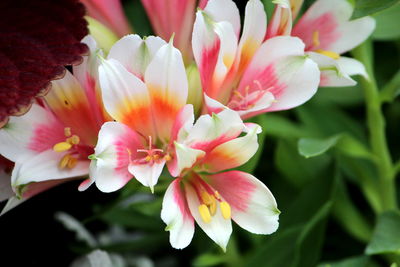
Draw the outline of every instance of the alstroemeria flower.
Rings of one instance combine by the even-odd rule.
[[[290,35],[299,37],[306,45],[306,50],[312,59],[317,62],[321,70],[321,77],[320,86],[350,86],[356,83],[348,76],[359,74],[367,77],[364,66],[357,60],[339,55],[351,50],[367,39],[371,34],[375,27],[375,21],[370,17],[365,17],[350,21],[353,10],[353,6],[346,0],[339,0],[335,1],[327,0],[318,0],[302,15],[292,29],[292,23],[295,19],[301,7],[303,1],[299,0],[279,0],[273,16],[271,24],[268,28],[267,39],[278,35]]]
[[[232,0],[210,0],[203,11],[197,11],[194,27],[192,42],[194,56],[200,72],[204,92],[209,97],[220,102],[232,109],[239,112],[242,118],[248,118],[260,113],[292,108],[302,104],[314,95],[318,86],[320,73],[317,65],[304,54],[304,44],[300,39],[288,36],[272,38],[264,41],[267,26],[266,15],[262,3],[258,0],[251,0],[247,3],[243,30],[240,39],[240,20],[239,11]]]
[[[86,7],[88,11],[88,15],[99,21],[103,24],[110,29],[120,37],[133,32],[133,31],[126,17],[120,0],[80,0]]]
[[[169,165],[171,174],[178,177],[169,186],[164,197],[161,218],[167,225],[167,229],[170,233],[170,243],[175,248],[184,248],[191,242],[194,232],[194,220],[201,227],[206,234],[225,251],[232,230],[231,219],[244,229],[257,234],[270,234],[276,231],[278,224],[279,211],[275,200],[272,194],[266,186],[252,175],[239,171],[224,171],[240,166],[249,160],[258,149],[257,135],[260,131],[260,126],[246,127],[237,112],[225,108],[218,114],[200,116],[194,126],[192,114],[189,109],[181,114],[181,121],[185,121],[185,126],[177,133],[178,137],[174,144],[175,151],[174,164]],[[243,136],[239,135],[244,131],[248,132]]]
[[[104,124],[99,134],[99,140],[92,158],[90,178],[102,192],[109,192],[117,190],[126,184],[133,176],[142,184],[152,189],[157,182],[165,164],[171,159],[168,148],[172,138],[173,126],[179,113],[185,106],[188,93],[188,84],[181,54],[171,43],[167,44],[161,38],[151,36],[143,40],[138,35],[128,35],[117,42],[111,49],[107,60],[104,60],[99,68],[99,77],[105,108],[115,121]]]
[[[191,35],[193,26],[196,4],[197,0],[171,0],[167,1],[151,0],[141,0],[154,30],[157,35],[166,40],[169,40],[174,33],[174,44],[182,53],[184,59],[187,63],[192,60],[191,43]]]
[[[17,196],[28,197],[36,192],[70,178],[87,175],[89,171],[89,163],[88,156],[93,153],[93,149],[97,141],[97,133],[107,117],[102,108],[102,104],[96,93],[96,73],[97,66],[95,60],[96,42],[89,36],[84,38],[83,42],[87,44],[91,51],[91,55],[87,56],[82,64],[73,68],[74,75],[67,70],[64,78],[52,82],[52,88],[46,96],[38,100],[38,104],[33,104],[29,112],[20,117],[12,117],[8,123],[0,130],[0,154],[15,163],[11,179],[11,184]],[[35,190],[26,190],[34,186]],[[29,195],[23,194],[29,191]]]

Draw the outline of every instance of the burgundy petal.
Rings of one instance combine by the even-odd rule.
[[[1,14],[0,19],[0,127],[7,122],[8,116],[22,114],[28,110],[35,96],[39,96],[46,93],[50,86],[50,81],[62,77],[65,70],[63,66],[80,63],[82,59],[81,55],[86,54],[88,50],[87,46],[79,41],[88,33],[87,24],[83,17],[85,13],[84,6],[77,0],[0,0],[0,7]]]

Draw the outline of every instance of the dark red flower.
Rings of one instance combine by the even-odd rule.
[[[84,6],[77,0],[0,0],[0,6],[1,15],[0,20],[0,127],[7,122],[8,116],[22,114],[28,110],[34,98],[46,93],[50,86],[50,81],[62,77],[65,70],[63,66],[80,63],[82,59],[81,55],[86,54],[89,49],[79,41],[88,33],[87,24],[84,19],[85,11]]]

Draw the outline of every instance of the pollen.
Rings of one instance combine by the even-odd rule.
[[[319,49],[314,52],[316,52],[329,57],[333,59],[335,59],[335,60],[340,58],[340,55],[339,54],[332,51],[323,50],[319,50]]]
[[[214,216],[216,214],[217,208],[217,202],[213,197],[213,200],[209,206],[209,209],[212,216]]]
[[[76,145],[80,143],[80,139],[79,136],[75,135],[72,136],[68,138],[67,139],[66,141],[71,144],[74,145]]]
[[[59,165],[60,168],[63,169],[67,167],[69,160],[71,156],[68,154],[66,155],[60,160]]]
[[[315,47],[319,47],[320,46],[319,35],[319,31],[314,31],[312,36],[313,44]]]
[[[71,128],[69,127],[65,127],[64,130],[64,134],[66,137],[70,137],[72,135],[71,130]]]
[[[201,198],[204,204],[209,205],[213,202],[213,197],[205,191],[202,191],[201,196]]]
[[[210,212],[208,208],[205,204],[201,204],[198,208],[198,209],[201,217],[203,221],[203,222],[208,223],[212,222],[211,221],[211,216]]]
[[[72,146],[73,145],[68,142],[60,142],[58,143],[53,146],[53,150],[56,152],[63,152],[69,150]]]
[[[168,154],[164,156],[164,160],[166,161],[170,161],[172,159],[170,155]]]
[[[231,217],[231,208],[229,204],[227,202],[223,201],[224,202],[220,202],[220,207],[222,214],[223,218],[226,219],[230,219]]]

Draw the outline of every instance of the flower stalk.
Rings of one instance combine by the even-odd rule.
[[[377,189],[381,199],[380,213],[387,210],[397,209],[397,203],[395,185],[395,175],[393,162],[388,148],[385,131],[385,119],[382,112],[382,102],[380,101],[379,92],[374,76],[373,67],[373,60],[372,43],[370,39],[353,51],[354,57],[363,63],[369,76],[369,79],[361,78],[361,83],[364,91],[365,97],[367,116],[367,121],[370,137],[370,143],[372,151],[377,156],[376,164],[379,176]]]

